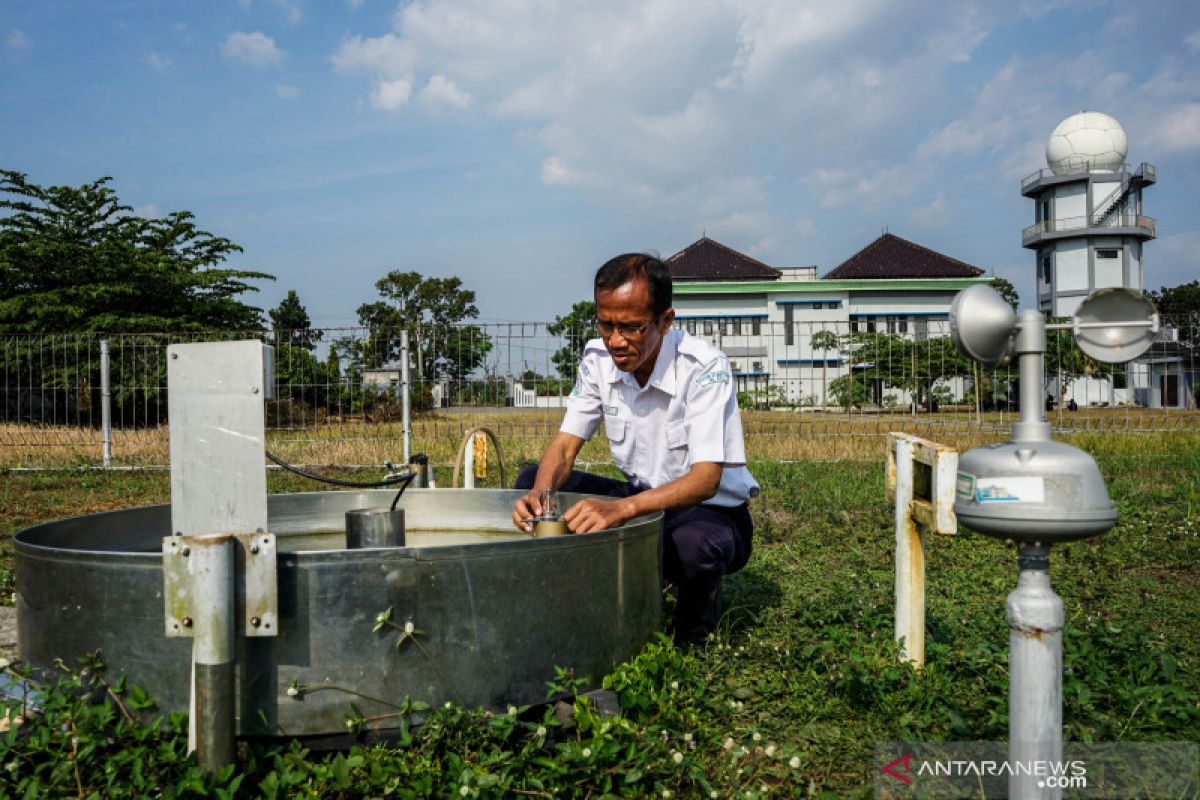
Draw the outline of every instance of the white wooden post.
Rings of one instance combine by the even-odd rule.
[[[929,530],[949,534],[955,533],[957,524],[953,508],[958,456],[956,449],[907,434],[894,432],[889,434],[887,465],[887,493],[895,504],[895,532],[896,542],[895,565],[895,639],[902,644],[901,658],[920,668],[924,665],[925,614],[925,532]]]

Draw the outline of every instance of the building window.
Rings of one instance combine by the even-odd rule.
[[[785,346],[790,346],[794,344],[794,313],[795,305],[789,304],[784,307],[785,317]]]
[[[732,332],[735,335],[740,335],[742,332],[742,318],[733,318],[731,322]]]
[[[720,333],[723,336],[729,334],[729,320],[725,318],[720,319],[718,324]]]
[[[763,372],[763,362],[752,362],[752,370],[755,372]]]
[[[1097,249],[1095,254],[1097,259],[1117,259],[1119,256],[1119,250],[1115,249]]]
[[[703,334],[710,337],[713,333],[713,321],[710,319],[704,319],[703,322]]]
[[[761,334],[761,318],[753,318],[751,321],[751,330],[752,334],[757,336]]]
[[[730,370],[735,373],[739,372],[738,362],[734,361],[730,361]]]
[[[685,321],[685,328],[689,334],[695,335],[697,329],[696,320],[694,319],[689,319]]]

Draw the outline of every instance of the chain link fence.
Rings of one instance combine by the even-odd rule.
[[[167,345],[176,343],[254,338],[274,346],[274,397],[267,401],[268,447],[287,460],[318,465],[374,465],[401,460],[404,428],[401,331],[346,328],[276,332],[18,335],[0,336],[0,467],[165,466],[168,462]],[[946,319],[880,315],[834,324],[772,322],[756,318],[688,318],[677,325],[719,347],[729,356],[752,460],[849,457],[882,454],[886,432],[903,429],[961,447],[1004,438],[1016,413],[1017,368],[979,368],[953,348]],[[465,432],[482,424],[496,434],[508,462],[534,460],[558,428],[582,347],[595,333],[586,326],[517,322],[427,326],[408,331],[411,448],[442,464],[451,462]],[[1194,433],[1200,428],[1197,400],[1200,345],[1196,321],[1166,320],[1153,347],[1133,364],[1113,366],[1091,361],[1076,348],[1068,332],[1051,331],[1043,386],[1049,422],[1064,436],[1083,432]],[[609,460],[603,441],[586,447],[583,459]]]

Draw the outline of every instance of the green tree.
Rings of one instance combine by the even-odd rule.
[[[564,337],[564,346],[551,355],[551,360],[555,365],[559,375],[565,379],[573,379],[586,342],[597,337],[597,333],[593,323],[597,307],[593,301],[582,301],[574,304],[566,316],[556,316],[555,321],[547,325],[547,332],[552,335]]]
[[[258,290],[247,281],[274,278],[262,272],[221,268],[221,263],[242,249],[229,240],[198,229],[190,212],[178,211],[156,220],[133,215],[131,207],[121,204],[107,177],[79,186],[38,186],[20,172],[0,169],[0,255],[0,333],[80,331],[127,332],[156,332],[194,330],[261,330],[261,310],[241,302],[242,294]]]
[[[400,352],[400,332],[407,329],[410,333],[410,345],[415,353],[418,380],[444,375],[459,379],[481,366],[492,347],[490,337],[478,326],[461,326],[464,321],[478,316],[474,291],[464,289],[459,277],[431,278],[416,272],[392,271],[375,283],[376,288],[384,300],[361,305],[358,310],[359,323],[370,329],[371,335],[365,354],[366,366],[372,367],[398,359]]]
[[[268,311],[276,341],[303,348],[310,351],[315,348],[315,343],[321,339],[323,332],[312,330],[310,318],[305,308],[301,303],[296,291],[290,290],[277,307]]]
[[[989,285],[998,292],[1005,301],[1012,307],[1014,311],[1018,309],[1020,299],[1017,291],[1011,282],[1004,278],[996,276],[989,281]]]
[[[1146,294],[1154,303],[1160,315],[1166,323],[1176,327],[1181,341],[1193,344],[1200,338],[1200,281],[1194,280],[1188,283],[1173,287],[1165,287],[1157,291],[1151,291]]]
[[[827,402],[828,383],[827,378],[827,364],[829,351],[839,349],[839,339],[836,333],[830,330],[821,330],[814,333],[811,338],[811,347],[814,352],[818,350],[822,351],[822,382],[821,405],[825,406]]]

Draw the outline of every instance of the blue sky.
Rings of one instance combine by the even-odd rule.
[[[1146,213],[1158,219],[1160,237],[1148,247],[1147,286],[1174,285],[1200,276],[1200,2],[926,2],[770,0],[522,1],[247,0],[69,3],[0,3],[0,164],[44,184],[79,184],[110,174],[122,199],[147,216],[190,209],[203,227],[246,248],[232,265],[273,273],[252,302],[267,309],[295,288],[317,326],[353,325],[357,306],[376,299],[373,282],[393,268],[460,278],[475,291],[483,320],[549,320],[590,295],[590,273],[607,258],[630,249],[670,254],[706,234],[776,266],[818,264],[822,275],[887,230],[1011,279],[1030,304],[1034,259],[1020,244],[1020,230],[1032,222],[1032,202],[1019,195],[1020,178],[1044,166],[1045,139],[1062,118],[1081,109],[1105,111],[1124,123],[1131,161],[1156,164],[1159,182],[1145,192]]]

